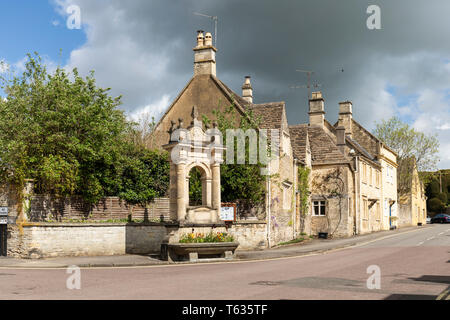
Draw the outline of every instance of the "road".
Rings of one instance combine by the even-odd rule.
[[[119,268],[81,269],[81,289],[67,289],[66,283],[69,276],[64,269],[31,270],[15,269],[0,269],[0,299],[164,299],[192,299],[196,300],[225,299],[241,300],[252,299],[408,299],[434,299],[450,285],[450,225],[431,225],[424,228],[398,234],[353,247],[333,251],[328,253],[261,261],[183,265]],[[372,274],[367,273],[368,266],[378,266],[380,271],[380,289],[367,289],[367,280]]]

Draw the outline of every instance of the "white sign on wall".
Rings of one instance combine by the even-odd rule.
[[[8,207],[0,207],[0,216],[7,216],[8,214]]]
[[[223,221],[235,221],[235,207],[233,206],[222,206],[221,208],[220,215],[220,219]]]

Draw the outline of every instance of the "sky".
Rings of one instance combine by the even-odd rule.
[[[450,1],[446,0],[278,0],[131,0],[0,0],[0,59],[20,72],[27,52],[38,52],[51,68],[59,65],[70,69],[76,66],[85,76],[93,69],[99,86],[112,88],[112,96],[123,95],[123,108],[130,118],[137,119],[145,112],[158,118],[162,114],[193,75],[193,48],[196,44],[196,30],[214,31],[212,19],[192,14],[196,12],[218,16],[217,53],[217,76],[237,93],[241,93],[241,87],[245,76],[251,75],[255,102],[285,101],[289,124],[306,123],[308,115],[307,88],[291,89],[307,83],[307,75],[296,70],[314,70],[313,82],[319,84],[325,99],[326,117],[333,124],[338,118],[338,102],[349,100],[353,102],[354,119],[372,131],[376,122],[396,115],[419,131],[437,135],[441,145],[439,169],[450,168]],[[380,7],[381,29],[369,29],[366,23],[371,14],[366,11],[371,4]],[[71,14],[65,11],[71,4],[80,7],[80,29],[69,29],[67,23]]]

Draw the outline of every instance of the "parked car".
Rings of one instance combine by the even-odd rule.
[[[431,219],[431,223],[450,223],[450,215],[444,214],[438,214]]]
[[[427,216],[426,221],[427,224],[430,224],[431,222],[431,217]]]

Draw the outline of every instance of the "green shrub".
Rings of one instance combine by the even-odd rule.
[[[445,207],[444,203],[438,198],[433,198],[428,201],[429,209],[432,212],[439,213],[444,212],[446,208]]]

